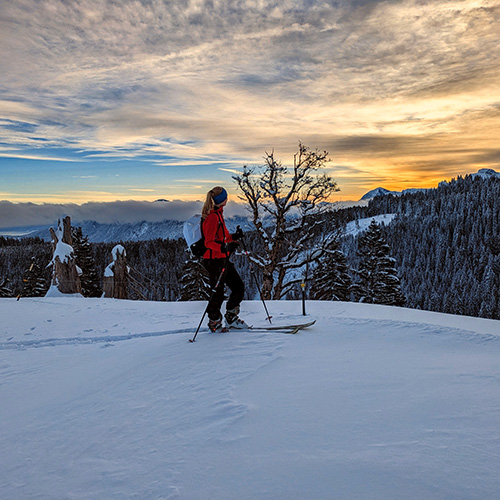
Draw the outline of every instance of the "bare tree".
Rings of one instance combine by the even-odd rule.
[[[323,223],[317,216],[330,208],[326,202],[334,191],[338,191],[337,183],[325,173],[317,173],[324,168],[328,160],[328,152],[313,151],[299,142],[299,150],[294,156],[293,167],[288,168],[275,158],[274,151],[264,155],[265,165],[258,167],[250,167],[244,166],[242,174],[233,177],[242,193],[241,199],[246,202],[253,218],[253,223],[264,248],[264,255],[251,257],[263,274],[263,295],[265,299],[279,299],[284,296],[298,283],[304,279],[299,270],[308,267],[323,255],[333,236],[327,231],[319,231],[318,225]]]

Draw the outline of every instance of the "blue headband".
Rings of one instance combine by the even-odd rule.
[[[214,196],[212,197],[215,204],[215,205],[219,205],[223,203],[227,198],[227,192],[223,187],[222,190],[217,196]]]

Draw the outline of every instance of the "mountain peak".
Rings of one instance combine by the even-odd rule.
[[[477,170],[479,171],[475,174],[471,174],[474,176],[479,176],[484,178],[495,177],[499,177],[500,179],[500,173],[492,169],[482,168],[484,169]]]
[[[392,194],[395,195],[399,195],[402,193],[395,191],[390,191],[382,187],[378,187],[366,193],[360,200],[361,201],[369,200],[377,196],[384,195]]]
[[[425,190],[417,188],[403,190],[402,192],[396,191],[390,191],[382,187],[378,187],[366,193],[366,194],[361,197],[359,201],[368,201],[377,196],[392,194],[393,195],[398,196],[402,194],[416,192],[416,191]],[[471,174],[471,177],[481,177],[486,179],[494,177],[500,178],[500,173],[490,168],[479,169],[476,173]],[[444,184],[448,184],[449,181],[443,181],[438,185]]]

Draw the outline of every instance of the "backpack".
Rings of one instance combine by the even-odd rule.
[[[202,257],[206,250],[204,237],[202,231],[202,219],[200,214],[196,214],[189,219],[184,223],[183,230],[184,237],[189,248],[191,252],[194,257]]]
[[[202,236],[202,237],[198,240],[189,246],[190,250],[194,257],[203,257],[207,249],[205,245],[205,239],[203,235]]]
[[[200,214],[196,214],[189,219],[184,223],[183,230],[184,237],[193,257],[202,258],[207,249],[205,245],[205,240],[202,229],[203,220]],[[219,227],[221,227],[222,223],[219,215]]]

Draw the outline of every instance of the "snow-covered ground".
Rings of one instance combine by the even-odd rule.
[[[131,499],[243,500],[248,499],[312,500],[327,499],[462,499],[500,499],[500,322],[396,308],[348,303],[308,302],[308,317],[303,319],[298,302],[269,302],[275,323],[317,318],[317,325],[296,335],[266,332],[200,333],[195,344],[188,343],[203,311],[203,303],[154,303],[82,298],[46,298],[38,299],[0,299],[0,498],[4,500]],[[263,324],[264,313],[261,302],[245,302],[242,315],[252,324]]]
[[[390,224],[396,215],[397,214],[384,214],[366,218],[360,219],[349,222],[346,226],[346,234],[355,236],[359,233],[363,231],[367,230],[373,220],[378,224],[382,224],[386,225]]]

